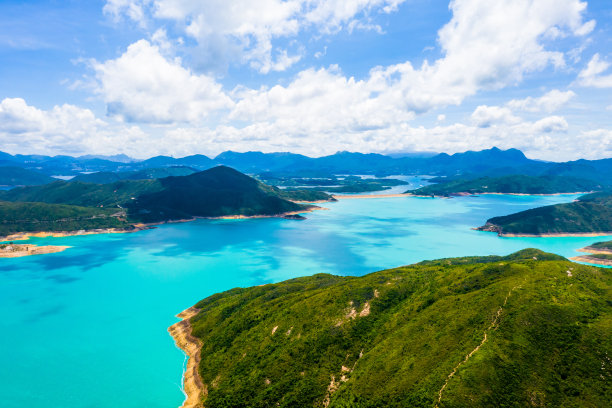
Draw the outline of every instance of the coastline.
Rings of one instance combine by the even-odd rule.
[[[442,195],[423,195],[409,194],[410,196],[428,198],[441,198],[460,197],[469,196],[492,195],[498,195],[521,196],[549,196],[572,195],[576,195],[578,194],[583,195],[593,193],[593,191],[589,192],[574,192],[552,193],[536,193],[532,194],[524,193],[511,193],[489,192],[474,193],[470,192],[458,192],[450,193],[446,196]]]
[[[589,237],[608,236],[612,236],[612,232],[590,232],[586,233],[555,233],[533,234],[524,234],[502,233],[497,234],[501,237],[515,238],[514,237],[520,238],[521,237],[525,238],[536,237]],[[480,230],[480,231],[491,232],[495,232],[493,231]]]
[[[590,246],[586,246],[588,247],[581,248],[576,251],[581,252],[583,252],[593,254],[612,254],[612,250],[605,249],[592,247]]]
[[[214,217],[195,217],[187,219],[169,220],[151,223],[134,223],[131,228],[108,228],[87,230],[65,231],[44,231],[20,232],[1,237],[0,235],[0,242],[9,241],[18,241],[27,240],[31,238],[54,238],[100,234],[123,233],[132,233],[155,228],[156,226],[165,224],[189,222],[199,219],[224,220],[235,219],[275,218],[291,217],[299,214],[312,212],[318,210],[330,210],[327,208],[315,206],[306,209],[270,215],[257,215],[251,216],[237,215],[233,215]]]
[[[583,262],[595,265],[606,266],[612,266],[612,260],[608,260],[589,256],[587,255],[583,255],[585,256],[577,256],[569,258],[570,260],[574,261]]]
[[[14,244],[12,245],[6,245],[9,249],[4,248],[0,248],[0,258],[12,258],[36,255],[55,253],[61,252],[72,247],[68,246],[55,246],[49,245],[43,246],[39,246],[31,244]]]
[[[173,338],[177,347],[181,349],[186,354],[188,359],[183,378],[183,388],[182,390],[185,395],[185,399],[180,408],[198,408],[202,407],[202,397],[207,394],[207,389],[203,384],[199,375],[198,370],[200,362],[200,349],[201,345],[200,341],[191,334],[192,328],[189,320],[198,313],[199,309],[191,307],[176,315],[183,320],[168,327],[168,331]]]
[[[413,195],[407,194],[378,194],[380,195],[371,194],[367,195],[363,194],[365,195],[332,195],[333,198],[337,200],[342,199],[362,199],[383,198],[389,198],[410,197],[418,197]]]

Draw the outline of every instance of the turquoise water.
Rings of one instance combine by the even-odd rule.
[[[305,221],[266,219],[220,221],[206,220],[161,226],[155,229],[131,234],[112,234],[50,239],[32,239],[32,243],[74,246],[63,253],[0,260],[0,405],[6,408],[21,407],[176,407],[184,400],[180,385],[184,356],[174,345],[166,330],[176,319],[174,315],[210,294],[237,286],[252,286],[322,272],[349,275],[357,275],[428,259],[466,255],[507,254],[526,247],[534,247],[568,256],[576,255],[575,249],[612,237],[582,238],[500,238],[491,233],[472,231],[471,227],[482,225],[487,218],[542,205],[571,201],[575,195],[545,197],[484,196],[449,199],[398,198],[356,199],[325,204],[330,210],[311,213]]]

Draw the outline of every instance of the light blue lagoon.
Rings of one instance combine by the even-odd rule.
[[[155,229],[131,234],[111,234],[49,239],[32,239],[31,243],[73,246],[62,253],[0,260],[0,405],[6,408],[73,407],[115,408],[120,407],[176,407],[184,400],[180,386],[184,357],[167,332],[167,327],[178,320],[173,316],[208,295],[238,286],[258,285],[321,272],[345,275],[358,275],[429,259],[469,255],[507,254],[526,247],[534,247],[569,257],[578,254],[574,251],[595,241],[612,238],[499,238],[495,234],[470,230],[492,217],[542,205],[571,201],[576,195],[542,197],[510,196],[465,197],[452,199],[397,198],[352,199],[324,205],[330,210],[307,214],[308,220],[261,219],[221,221],[205,220],[161,226]]]

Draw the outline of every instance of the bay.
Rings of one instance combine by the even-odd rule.
[[[612,237],[501,238],[491,233],[470,230],[492,216],[507,214],[529,208],[573,200],[576,195],[542,196],[485,195],[450,199],[402,198],[351,199],[322,205],[330,209],[306,214],[308,220],[298,221],[280,219],[208,220],[163,225],[151,230],[128,234],[111,234],[29,240],[35,244],[69,245],[73,247],[61,253],[0,260],[0,400],[5,408],[22,407],[176,407],[184,400],[180,385],[185,357],[167,333],[167,327],[178,320],[173,316],[208,295],[234,287],[258,285],[316,273],[359,275],[429,259],[470,255],[507,254],[530,246],[569,257],[577,255],[577,249],[599,240],[608,240]]]

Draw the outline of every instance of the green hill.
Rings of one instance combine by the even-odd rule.
[[[165,219],[177,219],[196,216],[209,217],[216,217],[234,215],[252,216],[259,215],[273,215],[296,211],[304,210],[308,208],[280,197],[281,191],[261,183],[254,179],[228,167],[218,166],[208,170],[182,177],[169,177],[157,180],[161,187],[160,190],[140,195],[128,205],[130,217],[146,221],[153,221]]]
[[[544,194],[567,193],[582,192],[599,190],[603,189],[602,185],[594,181],[577,179],[569,177],[536,177],[521,175],[510,175],[499,177],[483,177],[471,180],[465,180],[461,179],[429,185],[418,189],[406,192],[416,195],[439,196],[445,196],[467,194],[494,193],[515,194]]]
[[[125,219],[125,213],[112,209],[91,208],[66,205],[20,202],[6,202],[0,201],[0,237],[15,233],[24,232],[53,231],[72,231],[105,228],[129,228],[130,224]]]
[[[161,179],[141,180],[123,180],[107,184],[86,183],[79,181],[58,181],[46,185],[18,188],[8,191],[0,192],[0,200],[16,202],[34,202],[104,208],[127,209],[128,220],[132,222],[156,222],[197,217],[202,217],[274,215],[290,212],[307,210],[309,207],[289,201],[315,201],[332,199],[328,194],[314,191],[287,191],[266,185],[229,167],[219,166],[186,176],[166,177]]]
[[[2,166],[0,169],[0,186],[14,186],[37,185],[49,183],[56,179],[32,170],[25,169],[20,167],[12,166]]]
[[[509,234],[534,235],[557,234],[605,233],[612,232],[612,193],[595,193],[580,197],[576,202],[560,204],[535,208],[505,216],[494,217],[488,220],[484,226],[478,228],[479,230],[496,232],[502,235]]]
[[[194,306],[201,311],[191,319],[192,334],[202,342],[199,372],[207,392],[205,407],[434,407],[439,401],[439,407],[608,406],[612,393],[612,320],[611,271],[572,263],[561,257],[536,250],[525,250],[506,257],[497,256],[448,259],[427,262],[357,277],[343,277],[321,274],[258,287],[235,289],[208,297]]]
[[[17,188],[0,193],[0,200],[12,201],[39,202],[94,207],[114,207],[126,205],[132,198],[144,193],[159,191],[163,188],[159,180],[126,180],[108,184],[98,184],[75,181],[57,181],[41,186]]]

